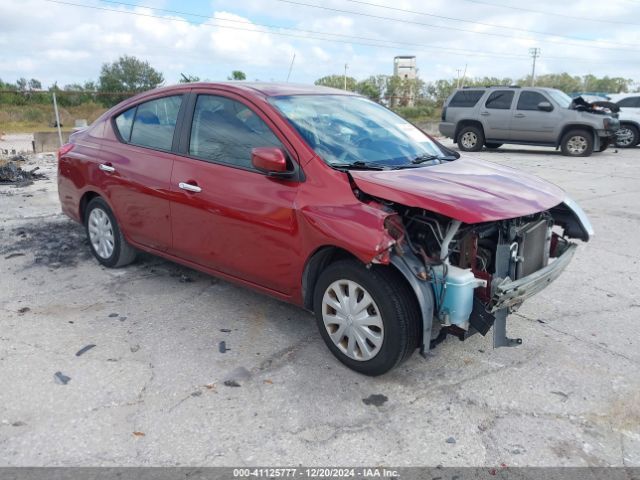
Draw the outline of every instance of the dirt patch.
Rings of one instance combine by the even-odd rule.
[[[0,247],[0,255],[13,258],[22,254],[33,254],[33,262],[30,266],[36,266],[41,265],[53,268],[68,267],[76,266],[81,261],[85,261],[92,257],[83,226],[69,220],[61,221],[46,221],[29,223],[12,229],[7,238]]]

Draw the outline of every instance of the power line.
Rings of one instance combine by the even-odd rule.
[[[392,41],[388,40],[339,34],[328,34],[321,32],[284,27],[267,25],[244,21],[228,19],[217,19],[215,21],[232,22],[251,25],[310,33],[316,35],[333,35],[348,39],[364,40],[375,43],[365,43],[358,41],[348,41],[331,38],[310,36],[311,35],[298,35],[270,30],[266,31],[248,28],[235,27],[202,21],[201,25],[245,31],[256,33],[266,33],[290,37],[319,40],[345,44],[352,44],[397,50],[398,46],[388,45],[390,43],[440,51],[453,55],[460,55],[467,56],[471,54],[478,56],[505,58],[527,58],[523,55],[463,49],[433,45]],[[44,0],[51,3],[68,6],[73,6],[116,13],[161,19],[167,21],[176,21],[193,25],[189,20],[178,18],[172,18],[139,12],[126,11],[96,6],[75,3],[58,0]],[[173,10],[161,9],[153,7],[144,7],[150,9],[185,15],[204,17],[203,15],[194,14]],[[111,1],[110,3],[115,3],[123,5],[138,7],[140,5],[129,4],[122,2]]]
[[[311,4],[292,0],[275,0],[277,1],[290,4],[315,8],[335,12],[368,17],[383,20],[387,22],[391,21],[428,27],[448,30],[449,31],[459,31],[469,33],[507,38],[527,39],[528,37],[516,36],[494,32],[482,32],[454,27],[438,25],[404,19],[393,18],[350,10],[346,10],[320,5]],[[555,42],[545,41],[548,43],[558,45],[558,44],[571,45],[586,48],[593,48],[609,50],[630,51],[637,51],[637,47],[633,48],[622,48],[608,47],[596,45],[588,45],[565,42]],[[613,45],[623,45],[618,43],[610,42],[603,42]],[[581,40],[585,42],[595,42],[592,40]]]
[[[365,37],[340,34],[329,34],[322,32],[262,24],[245,21],[229,19],[214,19],[218,21],[239,23],[247,25],[269,28],[275,28],[313,34],[311,35],[300,35],[270,30],[260,30],[253,28],[244,28],[236,26],[222,25],[216,23],[202,22],[200,24],[214,27],[245,31],[256,33],[264,33],[310,40],[318,40],[344,44],[349,44],[396,50],[398,47],[388,43],[422,48],[428,50],[434,50],[452,55],[467,56],[471,55],[485,57],[521,59],[528,57],[523,55],[465,49],[435,45],[402,42]],[[110,8],[76,3],[59,0],[44,0],[51,3],[67,6],[72,6],[115,13],[160,19],[166,21],[182,22],[193,25],[188,19],[169,17],[147,13],[128,11]],[[206,18],[211,18],[208,16],[187,12],[150,7],[111,0],[104,0],[110,3],[134,7],[142,7],[169,13]],[[579,62],[588,60],[581,60],[574,57],[545,57],[551,59],[565,59]],[[326,38],[326,34],[336,36],[349,40],[341,40],[333,38]],[[614,63],[615,59],[610,59],[608,63]],[[322,38],[312,35],[324,35]],[[364,40],[371,43],[366,43],[359,40]],[[350,40],[355,39],[359,41]]]
[[[361,0],[346,0],[348,2],[376,7],[400,12],[437,18],[453,21],[509,30],[536,34],[540,35],[571,39],[583,41],[589,41],[591,40],[578,37],[533,30],[529,30],[520,28],[482,22],[441,15],[425,12],[412,10],[369,2]],[[619,44],[633,47],[636,45],[626,44]],[[631,25],[640,26],[640,24],[632,23],[628,23]],[[606,20],[602,20],[603,22],[607,22]],[[618,22],[610,22],[613,23],[620,23]]]
[[[639,26],[640,24],[620,21],[599,19],[570,15],[559,13],[521,7],[489,2],[482,0],[463,0],[467,2],[509,9],[554,16],[573,19],[577,20],[604,23],[618,24]]]

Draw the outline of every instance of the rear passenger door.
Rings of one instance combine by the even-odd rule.
[[[102,190],[105,191],[126,237],[133,242],[161,251],[166,251],[171,245],[170,200],[170,180],[173,163],[173,155],[172,151],[177,122],[182,109],[184,95],[177,94],[153,99],[139,104],[116,115],[113,122],[113,127],[116,134],[113,140],[103,144],[101,154],[102,163],[99,173]]]
[[[513,115],[511,126],[512,135],[511,139],[515,141],[549,143],[555,143],[558,135],[558,127],[562,121],[560,109],[552,103],[546,96],[539,92],[525,90],[520,92]],[[549,111],[538,110],[538,105],[542,102],[548,102],[553,106],[553,110]]]
[[[510,131],[512,112],[511,112],[514,95],[514,90],[510,89],[493,90],[487,97],[485,102],[480,109],[480,119],[484,128],[485,138],[488,140],[507,140],[511,138]]]

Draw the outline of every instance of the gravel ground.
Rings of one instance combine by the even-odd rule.
[[[277,465],[379,465],[640,466],[640,350],[638,341],[640,232],[640,149],[609,151],[583,159],[568,159],[551,150],[506,147],[494,152],[480,152],[474,156],[531,171],[565,188],[588,211],[597,233],[592,242],[581,247],[564,275],[510,318],[509,336],[524,338],[521,347],[493,350],[490,337],[475,336],[463,343],[449,338],[426,361],[416,354],[399,369],[379,378],[363,377],[345,368],[333,358],[318,335],[312,316],[297,308],[148,255],[126,269],[106,270],[90,257],[82,228],[60,215],[55,182],[55,157],[40,156],[31,161],[50,177],[23,188],[0,185],[0,465],[22,466]]]

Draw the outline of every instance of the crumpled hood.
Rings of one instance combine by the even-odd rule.
[[[360,190],[372,196],[409,206],[419,208],[438,213],[465,223],[477,223],[519,217],[547,210],[561,203],[567,197],[560,188],[535,176],[514,169],[475,159],[466,158],[438,165],[399,170],[379,171],[369,171],[351,170],[350,174]]]

